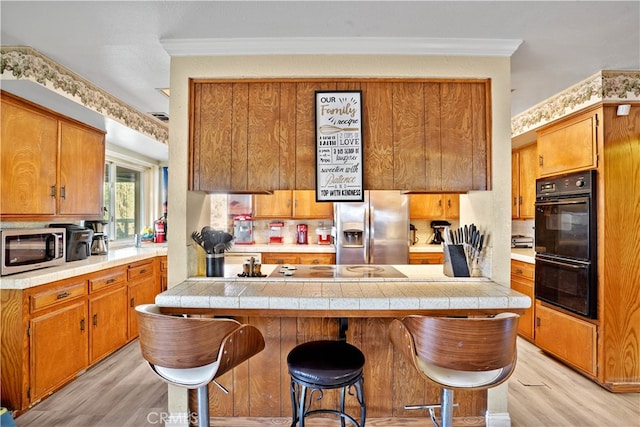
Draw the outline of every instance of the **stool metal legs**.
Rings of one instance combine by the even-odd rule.
[[[309,410],[314,399],[312,394],[317,393],[321,395],[314,400],[320,400],[323,396],[323,388],[311,384],[307,384],[297,381],[292,378],[290,390],[292,410],[292,422],[291,427],[295,427],[297,423],[299,427],[304,427],[306,417],[312,414],[321,413],[329,413],[340,416],[341,422],[341,427],[345,427],[345,420],[348,420],[354,427],[365,427],[366,415],[366,409],[363,386],[363,378],[361,375],[356,381],[341,387],[340,404],[340,410],[322,409]],[[356,397],[361,409],[360,420],[360,424],[351,416],[345,412],[345,401],[347,390],[353,386],[355,386],[356,392]],[[311,389],[311,391],[307,397],[307,389]],[[352,394],[350,390],[348,394]]]
[[[198,411],[198,427],[210,427],[209,410],[208,385],[204,385],[197,389]]]

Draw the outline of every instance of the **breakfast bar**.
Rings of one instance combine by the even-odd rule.
[[[444,276],[442,265],[380,265],[352,266],[330,265],[262,265],[262,277],[239,277],[241,266],[226,265],[224,277],[192,277],[158,295],[155,302],[167,313],[187,313],[193,315],[232,317],[257,327],[265,337],[266,347],[264,351],[233,371],[220,378],[220,383],[232,392],[227,396],[212,385],[210,395],[210,413],[212,417],[250,417],[285,418],[290,416],[289,381],[286,363],[287,354],[295,345],[312,340],[344,338],[362,350],[366,358],[364,372],[368,419],[383,418],[418,418],[427,416],[425,410],[405,410],[404,405],[432,403],[439,401],[439,389],[418,378],[412,367],[394,350],[388,338],[388,327],[393,319],[413,314],[459,316],[491,315],[507,311],[521,313],[532,304],[528,297],[483,277],[461,278]],[[454,416],[496,425],[509,418],[506,409],[506,393],[480,392],[457,392]],[[175,402],[181,392],[174,389],[170,396],[170,408],[176,411]],[[196,408],[194,392],[190,397],[189,408]]]

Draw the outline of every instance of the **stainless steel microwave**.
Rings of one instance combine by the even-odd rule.
[[[66,230],[62,228],[43,228],[41,229],[8,229],[0,230],[1,242],[1,276],[34,270],[64,264],[66,260]]]

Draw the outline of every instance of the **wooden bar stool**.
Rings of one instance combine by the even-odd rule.
[[[208,384],[213,382],[227,394],[227,390],[214,380],[263,350],[265,346],[264,338],[258,329],[253,326],[242,324],[232,319],[216,318],[204,318],[162,315],[157,305],[147,304],[136,307],[139,330],[139,339],[142,355],[153,371],[166,382],[189,389],[198,389],[198,427],[210,426],[209,413]]]
[[[345,420],[349,420],[355,427],[365,427],[366,410],[363,386],[363,370],[365,358],[362,352],[356,347],[343,341],[319,340],[301,344],[292,349],[286,358],[291,381],[292,427],[299,423],[299,427],[304,427],[305,418],[313,414],[326,413],[337,415],[341,418],[341,426],[345,427]],[[320,409],[310,410],[314,392],[320,392],[319,397],[315,400],[320,400],[325,389],[341,389],[340,409]],[[348,388],[350,395],[354,395],[351,390],[354,385],[356,390],[356,397],[361,409],[359,424],[354,417],[345,412],[345,396]],[[311,393],[307,396],[307,389],[311,389]]]
[[[440,408],[441,427],[452,427],[453,413],[453,393],[455,389],[474,390],[486,389],[497,386],[507,380],[514,370],[517,356],[516,341],[519,315],[511,313],[503,313],[493,317],[478,317],[460,318],[409,316],[401,320],[395,319],[389,327],[389,337],[396,349],[406,356],[422,377],[442,388],[441,403],[432,405],[407,405],[404,409],[428,409],[435,427],[439,425],[434,414],[434,408]]]

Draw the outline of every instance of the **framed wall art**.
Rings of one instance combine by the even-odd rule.
[[[315,91],[315,98],[316,164],[316,202],[359,202],[364,200],[363,173],[362,107],[362,91]]]

